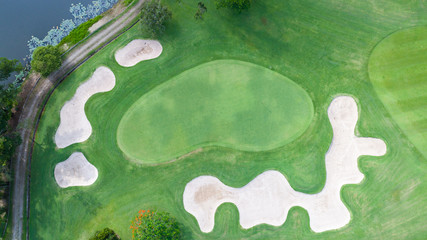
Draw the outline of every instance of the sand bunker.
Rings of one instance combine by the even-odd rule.
[[[129,67],[133,66],[142,61],[152,59],[159,57],[162,52],[162,45],[158,41],[154,40],[146,40],[138,39],[132,41],[124,47],[116,51],[115,56],[116,61],[122,66]]]
[[[245,186],[241,188],[232,188],[225,185],[215,177],[209,176],[201,176],[194,179],[186,185],[183,196],[184,209],[196,217],[202,232],[211,232],[214,227],[214,218],[216,210],[222,203],[229,202],[234,203],[239,210],[241,226],[246,229],[263,223],[275,226],[281,226],[286,220],[289,209],[294,206],[300,206],[306,209],[310,218],[310,226],[313,231],[320,232],[340,228],[349,223],[350,219],[350,213],[340,198],[340,190],[343,185],[360,183],[364,176],[358,169],[357,162],[358,157],[362,155],[380,156],[386,154],[386,145],[382,140],[374,138],[363,138],[354,136],[354,132],[358,117],[357,104],[350,96],[341,96],[334,99],[328,108],[328,114],[333,130],[333,139],[330,147],[325,156],[326,172],[326,182],[322,191],[317,194],[307,194],[294,191],[284,176],[278,171],[267,171],[261,174]]]
[[[65,188],[75,186],[88,186],[94,183],[98,177],[98,173],[97,169],[93,165],[88,162],[83,153],[79,152],[75,152],[65,161],[61,162],[56,165],[54,172],[55,179],[57,183],[61,188]]]
[[[77,90],[73,98],[65,103],[60,112],[60,124],[55,135],[55,142],[58,148],[64,148],[72,144],[85,141],[89,138],[92,132],[92,128],[86,116],[84,109],[85,104],[90,97],[96,93],[109,91],[113,89],[115,85],[115,77],[112,71],[106,67],[98,67],[90,79],[82,84]]]

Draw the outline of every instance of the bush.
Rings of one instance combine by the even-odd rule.
[[[108,228],[103,228],[105,229],[96,232],[89,240],[120,240],[120,238],[113,230]]]
[[[31,62],[32,69],[33,69],[38,72],[44,77],[46,77],[51,73],[56,70],[60,67],[62,62],[61,59],[61,54],[60,50],[56,47],[52,46],[47,46],[43,47],[39,47],[35,50],[33,54],[33,58]]]
[[[169,213],[164,212],[160,212],[147,210],[140,210],[139,213],[132,222],[130,228],[132,231],[132,240],[172,240],[181,239],[181,234],[178,223],[175,218],[171,217]]]
[[[236,11],[240,12],[243,10],[249,9],[249,8],[251,5],[251,0],[215,0],[215,2],[217,9],[224,8],[228,8],[238,10]]]
[[[88,21],[83,23],[76,28],[71,31],[67,36],[63,38],[59,44],[60,45],[67,44],[70,46],[77,44],[78,42],[82,40],[90,34],[89,29],[92,25],[99,21],[102,17],[103,16],[98,16]]]
[[[163,33],[166,27],[166,23],[172,18],[172,14],[166,6],[161,5],[160,0],[153,0],[144,2],[142,7],[141,14],[141,27],[143,32],[147,34],[151,37],[156,37]]]

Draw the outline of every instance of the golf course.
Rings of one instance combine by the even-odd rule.
[[[131,222],[141,209],[169,212],[178,221],[183,239],[425,239],[427,231],[427,3],[422,0],[365,0],[349,1],[327,0],[253,0],[249,9],[239,12],[226,8],[216,9],[214,1],[203,2],[208,10],[201,19],[194,19],[198,2],[186,0],[162,0],[173,14],[163,33],[156,40],[141,31],[141,22],[135,25],[96,53],[62,82],[47,100],[35,136],[31,165],[29,239],[89,239],[98,229],[111,228],[123,239],[132,239]]]

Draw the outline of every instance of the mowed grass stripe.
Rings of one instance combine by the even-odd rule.
[[[401,109],[401,111],[405,112],[420,109],[418,108],[422,108],[422,112],[427,106],[427,95],[423,95],[425,96],[416,97],[403,100],[399,100],[397,103],[398,105]]]
[[[427,132],[424,122],[427,117],[427,90],[426,86],[427,76],[427,26],[420,26],[399,31],[391,35],[378,44],[372,53],[369,63],[369,75],[378,95],[392,116],[406,135],[424,156],[427,158],[427,135],[422,133]]]

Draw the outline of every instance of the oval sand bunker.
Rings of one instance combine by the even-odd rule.
[[[88,186],[94,183],[98,177],[98,170],[93,165],[88,162],[83,153],[79,152],[75,152],[66,160],[57,164],[55,168],[54,173],[55,179],[57,183],[61,188],[65,188],[75,186]]]
[[[303,89],[291,80],[280,74],[269,69],[251,63],[233,60],[219,60],[203,64],[182,73],[144,95],[134,103],[124,115],[117,130],[117,141],[120,148],[130,159],[152,164],[166,162],[205,146],[220,146],[249,151],[263,151],[282,146],[294,140],[306,130],[313,118],[313,107],[311,99]]]
[[[307,194],[295,191],[290,185],[285,177],[280,172],[271,170],[261,174],[242,188],[233,188],[225,185],[218,179],[212,176],[201,176],[194,179],[186,185],[183,196],[184,209],[196,218],[202,232],[209,232],[213,230],[215,221],[214,219],[216,210],[222,203],[229,202],[234,203],[238,208],[241,226],[246,229],[261,224],[267,224],[275,226],[280,226],[285,222],[290,208],[294,206],[300,206],[306,209],[310,218],[310,226],[313,231],[318,232],[341,228],[349,223],[351,217],[349,211],[341,200],[340,195],[341,187],[346,184],[356,184],[361,182],[364,176],[358,169],[357,162],[359,156],[364,155],[380,156],[386,154],[386,145],[381,139],[357,137],[354,132],[358,117],[356,102],[350,97],[343,96],[333,99],[328,110],[328,114],[333,130],[333,138],[329,149],[325,156],[326,170],[326,182],[322,191],[317,194]]]
[[[84,107],[88,99],[93,95],[97,93],[111,91],[115,85],[115,77],[112,71],[106,67],[98,67],[89,80],[80,85],[72,99],[64,104],[60,112],[60,124],[55,135],[55,142],[58,148],[64,148],[72,144],[85,141],[89,138],[92,132],[92,127],[85,114]]]
[[[132,41],[124,47],[116,51],[115,58],[118,64],[125,67],[131,67],[142,61],[152,59],[159,57],[162,52],[162,46],[159,41],[153,40],[149,40],[137,39]]]

